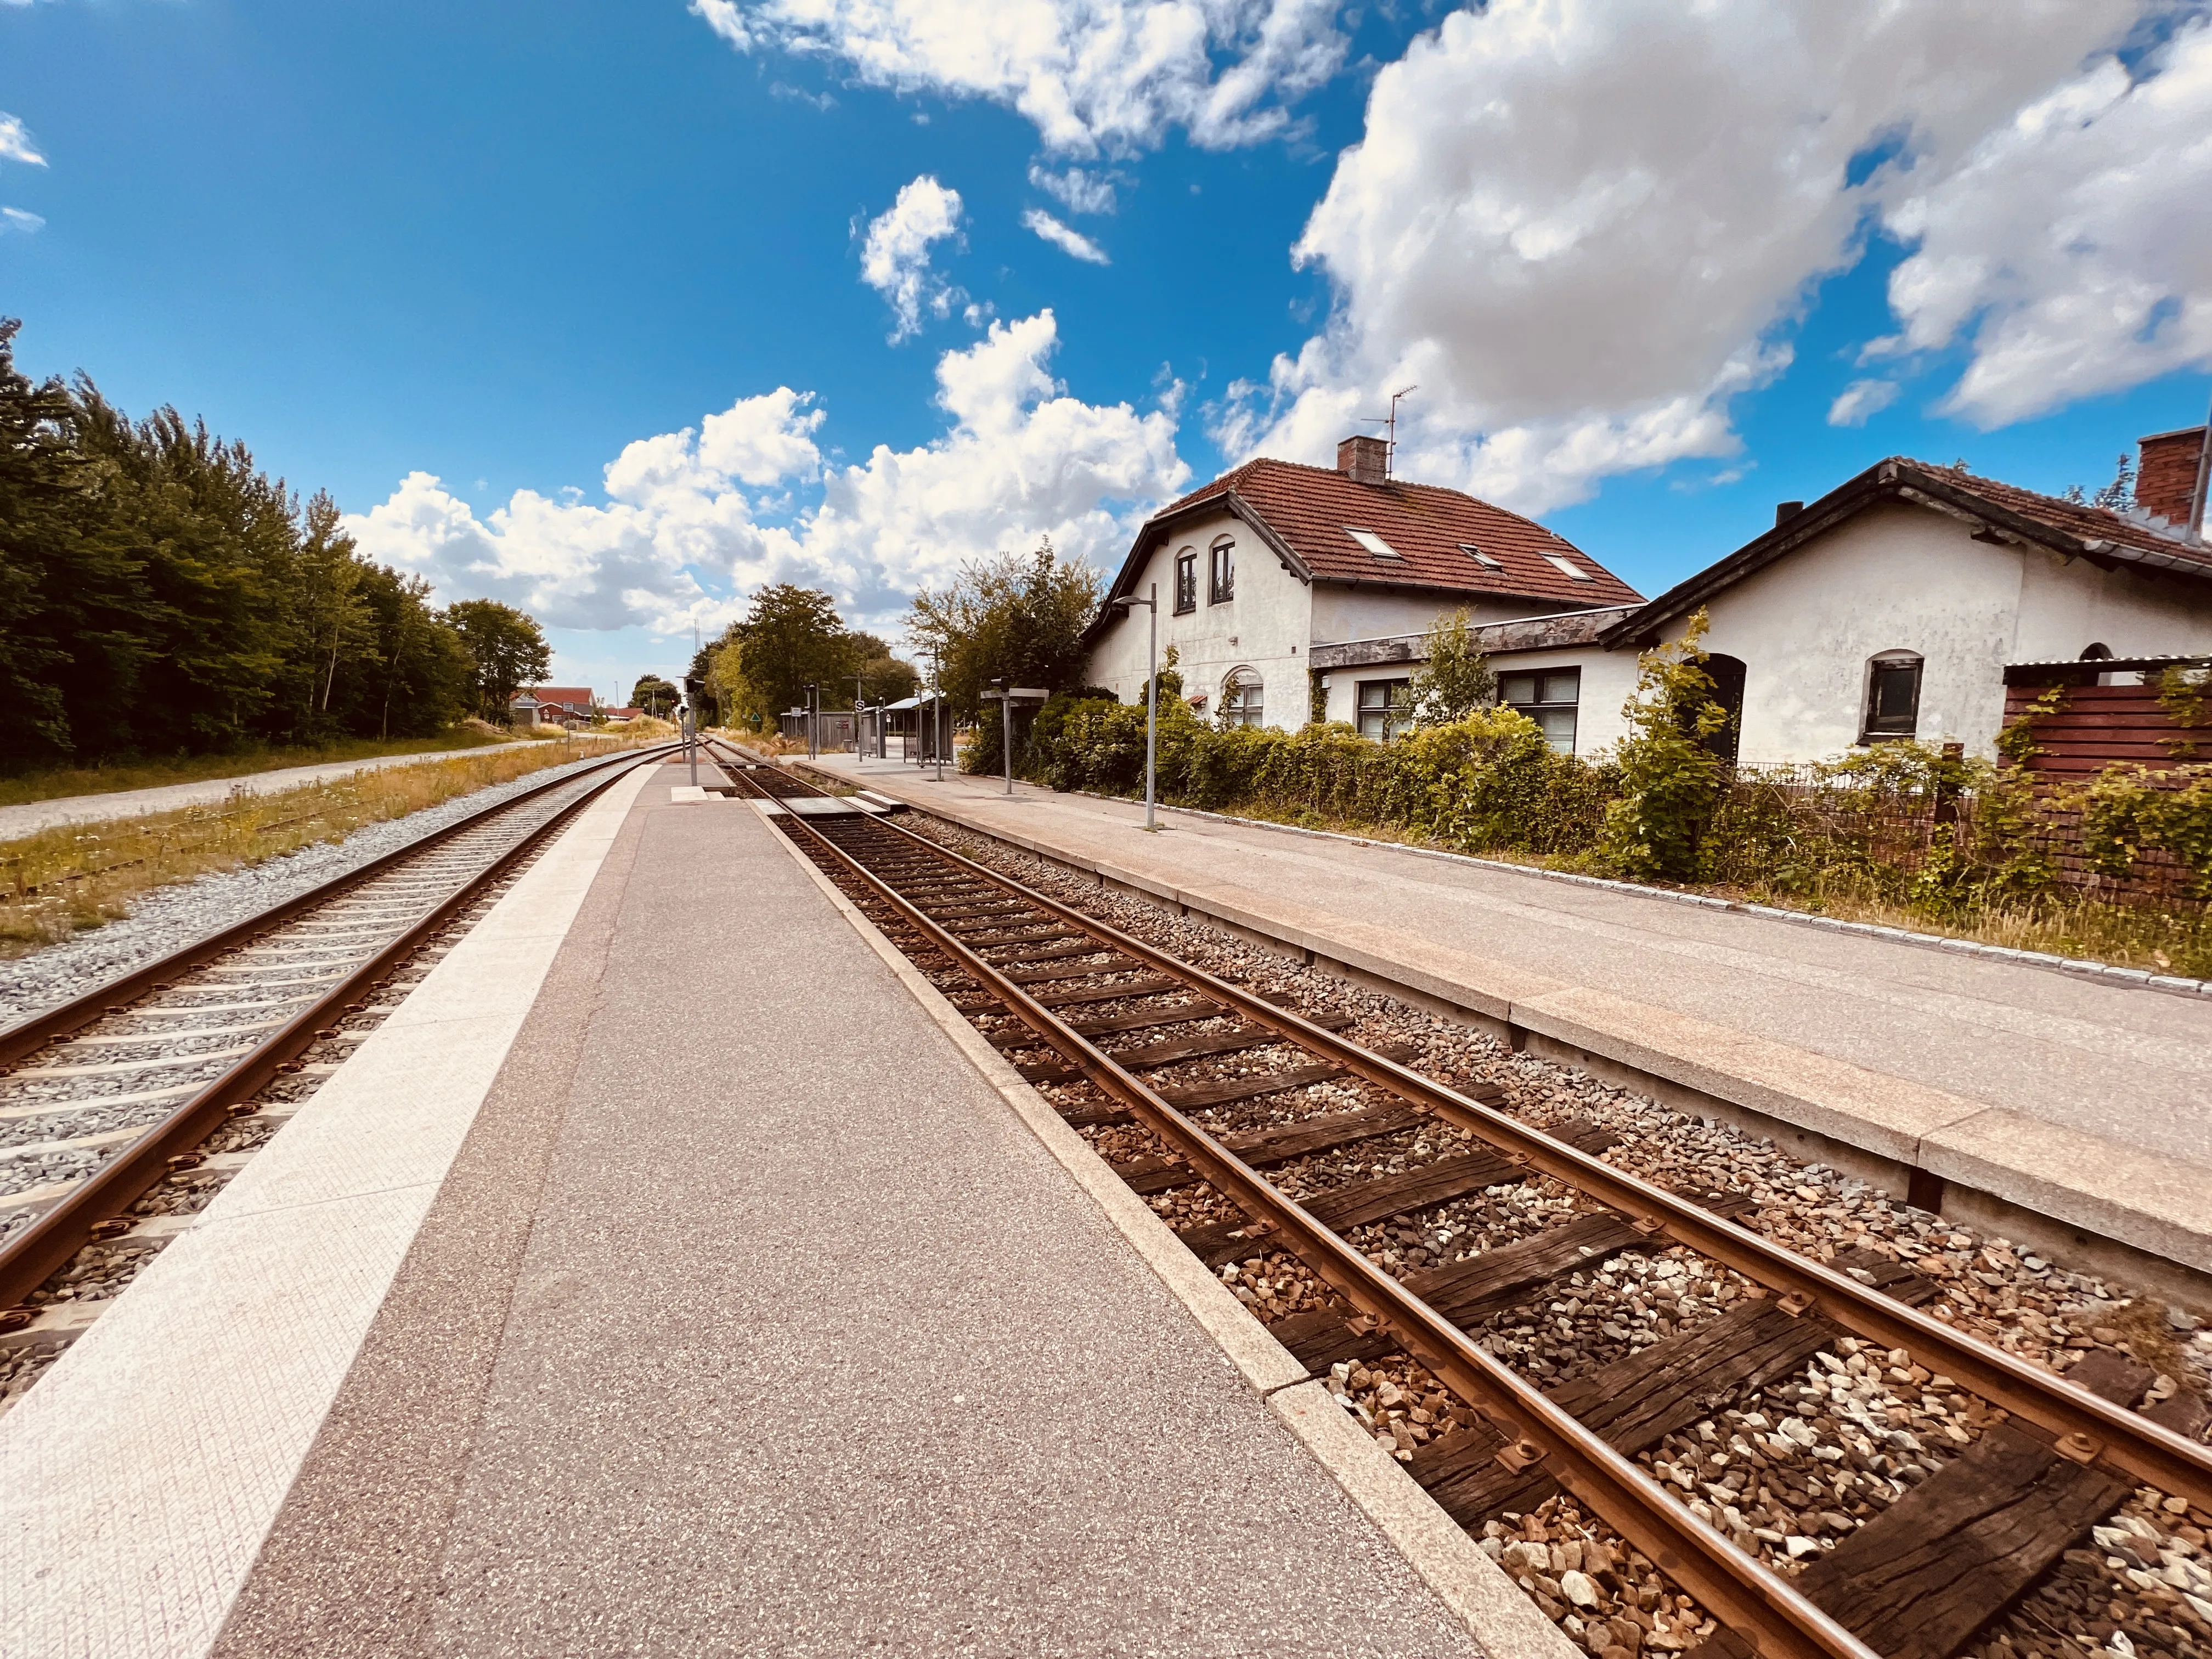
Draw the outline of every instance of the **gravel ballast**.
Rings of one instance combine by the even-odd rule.
[[[1543,1128],[1591,1122],[1620,1137],[1607,1160],[1676,1191],[1739,1194],[1745,1224],[1799,1253],[1828,1261],[1850,1249],[1903,1261],[1941,1290],[1928,1312],[2021,1357],[2062,1372],[2099,1350],[2128,1357],[2157,1376],[2148,1402],[2205,1388],[2212,1338],[2188,1313],[1922,1211],[1838,1171],[1799,1163],[1766,1140],[1674,1110],[1405,1005],[941,822],[912,815],[902,823],[958,852],[1222,977],[1311,1013],[1351,1016],[1347,1035],[1366,1045],[1411,1044],[1415,1068],[1450,1085],[1504,1086],[1506,1109]],[[1797,1574],[1966,1449],[2005,1415],[1893,1352],[1846,1336],[1790,1376],[1668,1438],[1638,1461],[1680,1500],[1778,1573]],[[1986,1658],[2212,1655],[2212,1516],[2144,1488],[1965,1651]],[[1468,1328],[1483,1346],[1548,1389],[1714,1318],[1758,1290],[1740,1276],[1680,1247],[1654,1244],[1599,1258],[1516,1308]],[[1482,1544],[1571,1637],[1601,1659],[1693,1646],[1714,1627],[1651,1564],[1565,1497],[1524,1515],[1504,1514],[1482,1526]],[[1399,1277],[1537,1234],[1594,1206],[1560,1184],[1537,1178],[1346,1233],[1375,1261]],[[1355,1419],[1400,1461],[1474,1420],[1418,1363],[1399,1357],[1335,1368],[1328,1384]],[[1466,1150],[1460,1133],[1431,1124],[1273,1167],[1269,1176],[1295,1198]],[[1331,1304],[1329,1288],[1288,1253],[1259,1250],[1219,1270],[1224,1284],[1267,1323]],[[1341,1079],[1190,1114],[1217,1134],[1367,1105],[1383,1098],[1357,1079]],[[1299,1063],[1279,1046],[1194,1060],[1147,1073],[1158,1084],[1182,1085]],[[1200,1184],[1146,1199],[1178,1231],[1239,1218],[1239,1211]],[[1145,1129],[1126,1121],[1081,1129],[1102,1155],[1118,1164],[1166,1152]],[[1087,1085],[1043,1083],[1042,1091],[1063,1106],[1096,1100]],[[1019,1060],[1046,1057],[1012,1043],[1011,1022],[977,1014]],[[1235,1024],[1226,1018],[1173,1028],[1178,1036]],[[1092,1018],[1139,1006],[1103,1003],[1082,1009]],[[1155,1032],[1105,1040],[1110,1048],[1158,1038]]]

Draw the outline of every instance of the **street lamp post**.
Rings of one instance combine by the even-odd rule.
[[[938,782],[944,782],[944,761],[941,645],[933,645],[933,722],[931,746],[935,757]]]
[[[1146,688],[1146,817],[1144,830],[1156,832],[1156,742],[1158,692],[1158,583],[1150,584],[1147,599],[1126,596],[1113,601],[1116,607],[1126,611],[1142,605],[1149,612],[1148,676]]]

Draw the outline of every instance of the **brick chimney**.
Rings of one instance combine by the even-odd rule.
[[[2203,426],[2143,437],[2140,441],[2138,473],[2134,496],[2138,506],[2178,526],[2186,526],[2191,520],[2207,429]]]
[[[1359,483],[1378,485],[1388,483],[1388,447],[1383,439],[1370,436],[1353,436],[1342,441],[1338,447],[1336,469]]]

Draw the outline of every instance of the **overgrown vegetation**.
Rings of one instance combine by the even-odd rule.
[[[2176,973],[2212,975],[2204,901],[2212,897],[2212,765],[2179,765],[2160,773],[2117,765],[2080,789],[2040,790],[2033,781],[2033,720],[2056,707],[2056,692],[2006,732],[1997,763],[1919,743],[1885,744],[1807,768],[1729,767],[1715,742],[1728,720],[1704,667],[1702,615],[1680,640],[1645,654],[1623,743],[1589,758],[1555,753],[1534,722],[1510,708],[1485,703],[1452,719],[1428,719],[1388,744],[1364,738],[1345,724],[1311,723],[1297,731],[1209,726],[1172,694],[1161,699],[1158,732],[1158,788],[1168,802],[1605,875],[1698,886],[1776,904],[1963,933],[2021,947],[2098,955]],[[1058,695],[1038,721],[1026,775],[1052,787],[1141,793],[1145,710],[1092,689]],[[2079,845],[2100,886],[2069,885],[2061,857]],[[1450,705],[1432,696],[1422,708],[1449,714]]]
[[[282,749],[251,748],[230,753],[158,761],[43,769],[0,778],[0,807],[75,796],[131,791],[251,775],[280,769],[374,759],[387,756],[477,748],[507,740],[510,735],[478,722],[464,722],[434,738],[346,738],[318,744]]]
[[[166,408],[134,422],[85,378],[34,383],[15,369],[11,349],[18,323],[0,319],[0,695],[9,717],[0,724],[0,769],[222,752],[252,746],[434,735],[470,709],[503,721],[507,666],[471,655],[458,613],[433,611],[423,580],[374,563],[360,554],[327,495],[301,499],[257,466],[249,450]],[[534,637],[537,625],[507,607],[480,603],[504,615],[494,633],[511,647],[517,620]]]
[[[0,844],[0,957],[17,956],[128,914],[133,901],[154,889],[265,861],[318,842],[337,842],[366,825],[406,815],[486,787],[649,738],[639,736],[620,744],[568,739],[512,745],[412,765],[355,773],[346,778],[264,795],[234,793],[219,804],[103,823],[65,825]]]

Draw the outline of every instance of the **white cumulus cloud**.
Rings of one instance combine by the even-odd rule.
[[[716,625],[742,611],[745,594],[766,582],[792,581],[830,590],[852,620],[894,626],[916,585],[944,580],[964,559],[1001,549],[1028,550],[1048,534],[1064,554],[1106,562],[1118,557],[1138,518],[1188,482],[1188,470],[1176,453],[1174,404],[1151,410],[1081,402],[1054,380],[1048,365],[1058,344],[1056,319],[1048,310],[1012,322],[994,321],[975,346],[940,356],[936,400],[949,425],[936,440],[904,451],[878,444],[862,462],[825,465],[816,441],[825,416],[809,396],[786,389],[738,402],[693,428],[633,441],[605,471],[605,503],[524,489],[483,518],[428,472],[410,473],[388,500],[347,523],[369,556],[429,576],[444,600],[484,595],[520,605],[550,626],[607,630],[642,623],[666,635]]]
[[[776,48],[799,56],[830,59],[865,85],[989,100],[1012,107],[1034,124],[1048,150],[1081,156],[1152,149],[1177,127],[1206,149],[1250,143],[1285,131],[1290,105],[1337,72],[1347,44],[1334,23],[1339,0],[992,0],[980,6],[970,0],[693,0],[691,10],[738,52]]]
[[[1540,510],[1583,497],[1605,474],[1735,450],[1728,400],[1788,366],[1786,329],[1816,280],[1858,259],[1868,221],[1888,204],[1955,171],[1987,135],[2127,34],[2138,0],[1892,0],[1876,8],[1778,0],[1493,0],[1486,9],[1453,13],[1375,78],[1361,142],[1344,153],[1294,252],[1331,279],[1336,300],[1324,330],[1215,412],[1217,434],[1227,447],[1317,460],[1400,386],[1420,387],[1403,407],[1401,470]]]
[[[1114,213],[1116,206],[1116,186],[1114,176],[1108,172],[1071,166],[1057,173],[1037,164],[1032,164],[1028,172],[1029,183],[1058,199],[1071,212],[1092,215]]]
[[[21,120],[14,115],[0,111],[0,159],[43,167],[47,165],[46,158],[33,147]]]
[[[1944,407],[1989,427],[2039,414],[2076,398],[2122,389],[2182,368],[2212,368],[2212,19],[2185,23],[2135,75],[2108,57],[2031,102],[1982,140],[1962,165],[1905,198],[1887,216],[1888,228],[1917,248],[1892,275],[1889,295],[1909,349],[1938,348],[1970,336],[1970,362]]]
[[[1827,424],[1838,427],[1863,426],[1873,415],[1892,405],[1902,390],[1897,382],[1875,379],[1863,379],[1852,381],[1832,402],[1826,416]]]
[[[1104,265],[1111,263],[1109,256],[1097,243],[1044,210],[1031,209],[1022,214],[1022,224],[1039,237],[1079,260]]]
[[[891,208],[868,224],[861,256],[862,280],[884,295],[892,307],[896,323],[890,338],[894,343],[918,332],[924,309],[939,319],[948,315],[955,296],[950,286],[933,270],[931,249],[935,243],[958,236],[963,210],[959,192],[941,185],[936,177],[924,173],[901,188]]]

